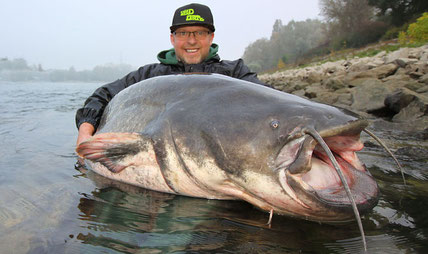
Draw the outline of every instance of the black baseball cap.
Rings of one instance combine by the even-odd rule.
[[[176,10],[172,21],[172,25],[170,28],[171,32],[173,32],[180,27],[185,26],[205,26],[213,32],[215,31],[212,13],[209,7],[201,4],[192,3],[181,7]]]

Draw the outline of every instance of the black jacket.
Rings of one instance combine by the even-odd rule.
[[[162,63],[149,64],[141,67],[137,70],[130,73],[121,79],[102,86],[95,91],[85,102],[84,106],[76,111],[76,124],[78,129],[82,123],[87,122],[91,124],[97,129],[100,119],[106,106],[112,98],[122,90],[140,81],[157,76],[173,74],[178,74],[195,72],[216,73],[225,75],[264,85],[258,78],[256,74],[250,71],[248,67],[244,64],[242,58],[234,61],[220,60],[219,56],[216,54],[218,47],[215,43],[211,48],[210,55],[205,61],[199,64],[184,64],[175,60],[173,49],[159,53],[158,58]]]

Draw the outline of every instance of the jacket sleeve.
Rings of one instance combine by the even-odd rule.
[[[151,65],[146,65],[118,80],[107,84],[100,87],[86,100],[83,107],[77,110],[75,119],[78,130],[82,123],[86,122],[91,124],[97,129],[102,115],[105,108],[114,96],[124,89],[128,87],[133,84],[150,77],[150,71],[152,67]]]
[[[245,62],[241,59],[239,59],[233,62],[235,62],[234,68],[232,72],[232,77],[233,77],[251,82],[270,87],[270,86],[266,84],[259,80],[256,73],[251,71],[250,70],[244,63]]]

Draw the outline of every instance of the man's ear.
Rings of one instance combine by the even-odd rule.
[[[214,33],[213,31],[210,35],[210,46],[213,42],[214,37]]]
[[[173,47],[175,46],[175,39],[172,33],[170,35],[170,40]]]

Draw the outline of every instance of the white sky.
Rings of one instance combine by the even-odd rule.
[[[298,21],[319,18],[318,0],[302,0],[298,1],[284,0],[245,0],[241,1],[227,0],[202,0],[196,1],[166,0],[11,0],[0,0],[0,58],[25,58],[30,65],[41,64],[46,69],[54,68],[67,69],[72,66],[78,70],[91,69],[97,65],[112,63],[127,63],[136,67],[157,61],[156,54],[162,50],[171,48],[169,37],[169,29],[174,11],[179,7],[194,2],[208,5],[212,11],[216,29],[214,43],[220,44],[219,52],[220,58],[233,60],[242,57],[245,49],[251,42],[264,37],[269,39],[275,19],[281,19],[284,25],[293,20]]]

